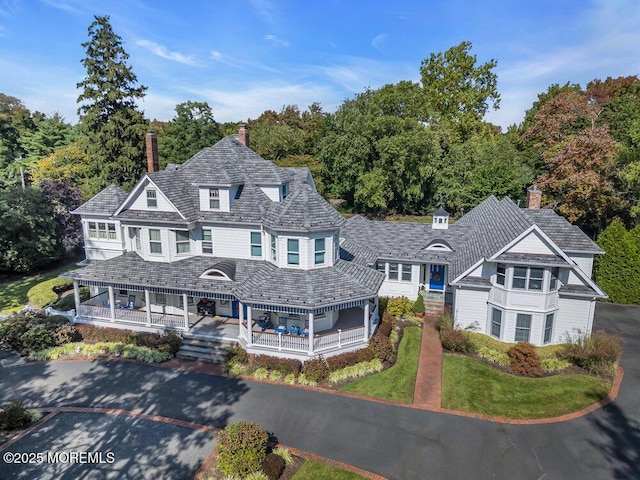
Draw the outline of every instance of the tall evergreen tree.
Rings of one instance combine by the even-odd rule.
[[[85,138],[87,151],[91,162],[99,166],[99,187],[104,187],[113,182],[125,187],[132,187],[144,170],[145,162],[144,137],[147,127],[147,123],[137,106],[136,101],[144,97],[147,87],[138,84],[137,77],[127,63],[129,56],[124,50],[121,38],[112,30],[108,16],[96,16],[94,21],[88,28],[89,40],[81,45],[86,49],[86,57],[81,61],[87,72],[87,76],[76,86],[82,90],[77,100],[80,105],[78,112],[81,117],[81,127]]]

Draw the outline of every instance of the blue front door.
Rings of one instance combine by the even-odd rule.
[[[232,317],[237,318],[239,318],[239,302],[234,300],[233,302],[232,300]],[[244,318],[247,319],[248,312],[247,309],[247,305],[245,304],[244,303],[243,308]]]
[[[429,290],[444,291],[444,275],[445,269],[444,265],[430,265],[430,271]]]

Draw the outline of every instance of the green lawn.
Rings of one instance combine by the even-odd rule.
[[[292,478],[292,480],[358,480],[365,478],[352,472],[347,471],[313,460],[306,460],[304,464]]]
[[[21,309],[27,301],[27,293],[32,287],[41,282],[55,278],[61,273],[78,268],[75,261],[65,265],[51,270],[35,274],[25,276],[2,283],[0,283],[0,315],[6,315],[12,313]]]
[[[503,372],[481,362],[468,357],[445,354],[443,358],[442,407],[445,408],[511,418],[539,418],[552,417],[576,411],[598,401],[607,395],[610,389],[610,384],[593,377],[582,375],[560,375],[538,378],[520,377]]]
[[[413,402],[414,393],[422,335],[422,329],[418,327],[406,327],[400,344],[397,361],[392,367],[381,372],[345,385],[340,390],[378,398],[382,398],[409,403]]]

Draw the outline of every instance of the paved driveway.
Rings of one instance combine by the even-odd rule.
[[[332,394],[195,373],[189,373],[121,362],[64,362],[7,369],[0,374],[0,402],[20,397],[38,406],[55,405],[107,407],[138,411],[222,427],[229,421],[249,420],[258,422],[276,435],[282,443],[363,468],[393,479],[627,479],[640,478],[640,386],[640,308],[598,305],[596,327],[621,332],[626,341],[623,363],[625,375],[617,402],[574,421],[543,425],[505,425],[463,417],[375,403]]]

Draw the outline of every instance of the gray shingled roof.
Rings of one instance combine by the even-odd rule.
[[[128,195],[128,193],[120,187],[114,184],[111,184],[96,195],[73,211],[70,213],[79,214],[91,214],[112,215],[125,199]]]
[[[200,211],[197,216],[198,220],[204,222],[219,222],[260,224],[263,216],[274,204],[259,187],[250,182],[245,184],[239,199],[233,200],[230,212]]]
[[[596,297],[601,297],[601,295],[588,285],[563,284],[559,290],[559,295],[579,295],[584,296],[584,295]]]
[[[565,252],[573,252],[596,253],[600,254],[605,252],[594,242],[578,227],[570,223],[563,217],[559,215],[554,211],[549,209],[524,209],[523,212],[525,216],[529,218],[531,222],[537,224],[549,237],[554,242]]]
[[[302,183],[281,202],[277,203],[264,215],[263,220],[264,225],[273,229],[300,232],[309,232],[336,229],[345,223],[344,219],[322,196],[312,189],[310,185]]]
[[[557,255],[549,254],[518,253],[517,253],[507,252],[509,253],[503,253],[496,257],[495,260],[504,263],[521,264],[528,265],[561,266],[566,267],[570,265],[565,259]]]
[[[378,259],[391,260],[437,261],[449,265],[450,279],[456,278],[482,259],[491,257],[533,225],[537,224],[560,248],[566,251],[595,251],[593,242],[582,232],[551,210],[527,210],[521,209],[507,197],[500,201],[492,195],[444,230],[433,230],[430,225],[411,223],[381,222],[367,220],[359,215],[349,219],[342,231],[343,237],[358,245],[362,245],[375,254]],[[426,251],[425,247],[438,241],[448,244],[455,252]],[[563,259],[549,257],[544,259],[554,265],[567,265]],[[505,262],[510,258],[509,254],[504,258]]]
[[[116,283],[142,287],[156,287],[193,292],[231,294],[246,302],[282,305],[305,308],[317,308],[376,296],[385,275],[370,268],[339,260],[334,266],[310,270],[281,269],[267,262],[261,261],[208,257],[193,257],[171,263],[144,261],[136,252],[129,252],[117,257],[93,264],[64,275],[75,279],[106,283]],[[235,281],[218,278],[199,278],[203,273],[213,268],[221,270]]]

